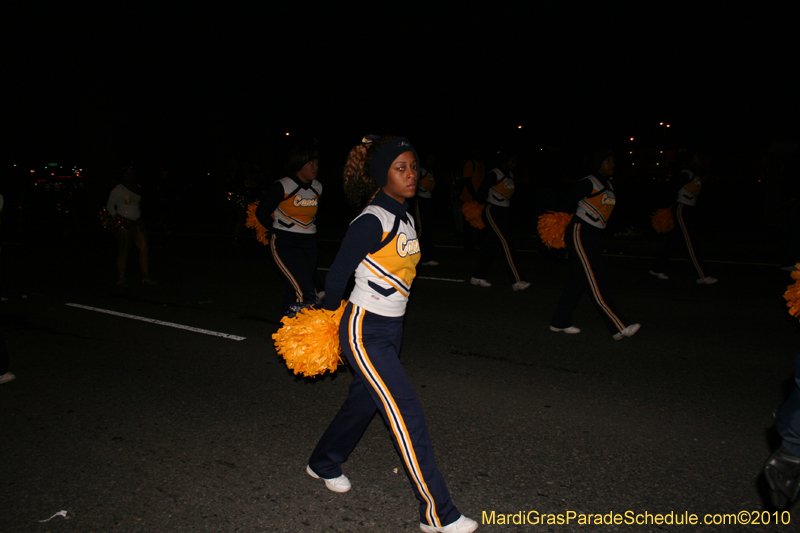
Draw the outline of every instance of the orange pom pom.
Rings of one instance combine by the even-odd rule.
[[[674,228],[674,220],[672,216],[672,212],[671,207],[659,209],[654,213],[650,215],[652,226],[657,233],[666,233],[670,231]]]
[[[344,300],[341,305],[335,312],[322,309],[305,308],[292,318],[283,317],[281,321],[283,325],[272,337],[275,343],[276,352],[283,357],[288,368],[293,370],[294,374],[301,374],[307,377],[313,377],[323,374],[327,371],[334,372],[342,361],[340,356],[342,352],[338,335],[339,325],[346,306]]]
[[[268,232],[270,230],[262,225],[256,216],[256,210],[259,204],[257,199],[254,203],[248,204],[247,209],[246,227],[254,229],[256,232],[256,236],[258,241],[265,245],[269,245]]]
[[[797,270],[791,272],[791,277],[797,281],[787,287],[784,297],[787,301],[787,305],[789,308],[789,313],[793,316],[797,317],[800,321],[800,262],[796,266]]]
[[[477,229],[483,229],[485,226],[481,217],[483,209],[483,206],[474,201],[467,202],[462,205],[462,212],[465,218],[470,225]]]
[[[539,216],[537,227],[538,233],[544,244],[550,248],[554,248],[558,249],[565,248],[564,234],[567,226],[571,220],[573,215],[566,214],[568,213],[547,211],[545,214]]]

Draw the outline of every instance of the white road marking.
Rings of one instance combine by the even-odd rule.
[[[220,337],[237,341],[241,341],[247,339],[245,337],[188,326],[134,315],[98,308],[72,303],[66,303],[65,305],[69,306],[98,312],[112,315],[146,322],[185,330],[198,333]]]
[[[465,282],[465,280],[463,279],[457,279],[443,278],[424,276],[416,276],[416,279],[439,280],[438,281],[459,282]]]

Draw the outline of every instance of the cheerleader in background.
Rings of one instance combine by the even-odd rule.
[[[383,417],[420,505],[420,529],[427,533],[468,533],[476,530],[479,524],[461,514],[453,504],[444,479],[437,467],[421,404],[399,361],[404,315],[410,289],[421,256],[413,219],[407,212],[407,200],[415,195],[418,176],[418,155],[407,139],[400,137],[371,137],[351,151],[344,172],[345,191],[352,204],[371,196],[369,204],[351,224],[327,277],[325,307],[331,311],[338,308],[350,276],[355,272],[355,286],[349,297],[340,325],[339,335],[343,352],[354,373],[347,398],[310,457],[306,472],[314,479],[323,479],[327,488],[335,492],[348,492],[352,486],[342,471],[342,464],[347,460],[377,410]]]
[[[718,279],[707,275],[703,263],[696,251],[696,245],[691,239],[690,230],[695,224],[696,215],[695,211],[698,198],[702,190],[702,179],[696,172],[702,163],[702,154],[695,154],[684,159],[688,162],[678,176],[676,180],[680,189],[677,193],[677,199],[673,209],[674,228],[667,233],[667,240],[653,265],[650,274],[662,280],[668,279],[667,270],[671,257],[683,242],[698,276],[696,284],[709,285],[716,283]]]
[[[499,166],[488,173],[477,192],[476,199],[485,205],[481,215],[487,233],[477,266],[470,281],[471,284],[483,287],[490,287],[491,283],[487,280],[493,258],[497,253],[498,249],[502,249],[506,260],[507,268],[512,285],[512,290],[519,291],[527,289],[530,285],[529,281],[524,281],[518,265],[515,248],[511,239],[512,230],[510,212],[510,199],[515,190],[513,175],[517,159],[514,154],[501,153]]]
[[[141,219],[141,186],[136,183],[134,171],[132,167],[123,168],[122,182],[113,188],[109,196],[106,207],[108,214],[119,219],[115,232],[119,247],[117,266],[119,277],[117,285],[123,287],[128,287],[126,275],[128,256],[132,240],[139,250],[139,264],[141,272],[143,285],[154,285],[149,276],[149,242],[147,233]]]
[[[616,197],[610,179],[614,171],[614,157],[610,149],[595,153],[591,161],[591,167],[597,170],[579,181],[573,189],[569,199],[569,211],[575,214],[566,229],[564,239],[572,264],[572,274],[563,292],[550,326],[551,331],[572,334],[580,333],[580,329],[572,325],[572,314],[584,292],[589,289],[594,304],[615,341],[633,335],[641,328],[639,323],[631,323],[618,311],[608,295],[607,283],[601,261],[601,239],[609,217],[616,203]]]
[[[291,149],[286,165],[287,176],[275,182],[260,200],[255,214],[262,226],[272,229],[269,241],[271,254],[275,265],[284,279],[283,315],[292,316],[305,304],[311,304],[319,300],[315,289],[314,278],[316,270],[318,252],[316,236],[317,228],[315,223],[319,200],[322,194],[322,185],[316,178],[319,167],[319,155],[317,149],[311,146],[301,146]]]

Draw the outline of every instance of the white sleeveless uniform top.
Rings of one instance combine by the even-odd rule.
[[[322,185],[318,180],[313,180],[308,188],[299,187],[293,179],[286,177],[278,181],[284,189],[284,199],[278,206],[274,212],[273,228],[292,233],[315,234],[317,230],[315,222],[319,199],[322,193]]]
[[[355,271],[355,286],[349,298],[352,303],[376,314],[389,317],[396,317],[404,315],[412,282],[416,274],[416,266],[420,258],[420,249],[412,217],[407,217],[408,222],[404,221],[380,206],[370,204],[355,220],[366,215],[372,215],[378,218],[382,227],[381,241],[385,245],[378,250],[370,253],[361,261]],[[391,234],[397,223],[396,232]]]

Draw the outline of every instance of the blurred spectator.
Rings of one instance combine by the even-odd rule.
[[[119,247],[117,266],[119,277],[117,284],[122,287],[128,287],[126,274],[128,258],[131,241],[135,243],[139,251],[139,262],[143,285],[151,285],[156,284],[149,278],[149,246],[147,233],[141,219],[141,186],[136,182],[133,167],[127,167],[123,170],[122,181],[110,193],[106,208],[108,213],[114,218],[115,233]]]

